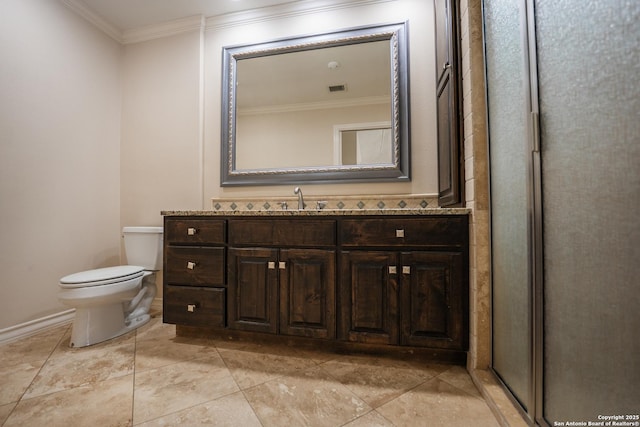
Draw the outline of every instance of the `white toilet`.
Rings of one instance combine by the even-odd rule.
[[[98,343],[121,335],[137,328],[148,322],[150,318],[149,311],[156,293],[155,271],[162,269],[162,227],[123,227],[123,234],[128,265],[103,268],[71,274],[60,279],[59,301],[76,309],[70,343],[70,347],[83,347]]]

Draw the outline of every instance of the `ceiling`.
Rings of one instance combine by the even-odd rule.
[[[367,105],[377,99],[388,105],[390,101],[391,83],[390,77],[391,64],[389,40],[370,42],[291,52],[283,54],[257,57],[237,61],[237,90],[236,94],[238,113],[242,109],[268,108],[276,106],[280,107],[298,105],[300,109],[303,104],[332,103],[334,108],[338,103],[356,99],[367,100]],[[330,91],[329,86],[345,85],[345,91]],[[333,67],[328,66],[333,62]]]
[[[75,2],[84,4],[93,12],[113,26],[122,31],[130,30],[147,26],[160,24],[182,18],[198,15],[203,15],[207,17],[288,3],[300,2],[302,0],[75,0]]]

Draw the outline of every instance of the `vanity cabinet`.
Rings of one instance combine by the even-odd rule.
[[[172,218],[165,217],[164,227],[163,314],[164,321],[168,323],[223,327],[226,325],[226,287],[225,270],[226,221],[219,219],[206,219]]]
[[[335,255],[336,221],[323,219],[238,219],[229,221],[228,307],[228,328],[318,338],[335,338]]]
[[[328,340],[333,342],[415,346],[463,353],[468,347],[468,217],[463,215],[354,216],[350,215],[230,216],[216,215],[200,217],[165,216],[164,273],[164,321],[180,325],[239,332],[245,331]]]
[[[350,341],[383,344],[404,345],[463,350],[468,346],[468,270],[467,266],[468,226],[466,217],[432,218],[401,218],[367,220],[357,219],[346,219],[341,222],[340,237],[342,251],[340,257],[340,324],[339,338]]]

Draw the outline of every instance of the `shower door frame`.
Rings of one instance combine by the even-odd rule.
[[[535,0],[520,0],[524,6],[520,21],[521,41],[525,55],[523,67],[525,104],[527,119],[527,152],[529,156],[527,160],[527,202],[528,214],[527,224],[529,240],[529,248],[528,273],[530,321],[532,328],[528,332],[531,345],[529,377],[529,402],[520,402],[495,370],[492,363],[491,369],[509,392],[509,396],[529,423],[548,426],[543,417],[543,345],[544,341],[543,308],[544,297],[543,290],[543,228],[542,205],[542,186],[538,86],[535,16]],[[485,61],[485,87],[488,87],[487,74],[486,29],[484,24],[485,12],[485,0],[482,3],[484,57]],[[490,147],[490,127],[487,123],[487,138]],[[489,121],[489,107],[487,98],[487,121]],[[493,285],[493,273],[491,273],[491,282]],[[489,156],[487,163],[491,164]],[[491,246],[493,241],[490,234]]]

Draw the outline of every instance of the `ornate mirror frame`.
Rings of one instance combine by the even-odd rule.
[[[227,47],[223,48],[222,67],[221,172],[221,186],[247,186],[304,183],[391,182],[410,181],[409,89],[408,54],[408,23],[369,26],[329,33],[271,41],[257,44]],[[378,41],[388,41],[390,52],[391,110],[390,115],[393,158],[391,163],[364,165],[345,165],[313,167],[299,167],[236,169],[236,160],[237,62],[240,60],[330,47],[352,45]],[[330,146],[333,141],[326,141]]]

